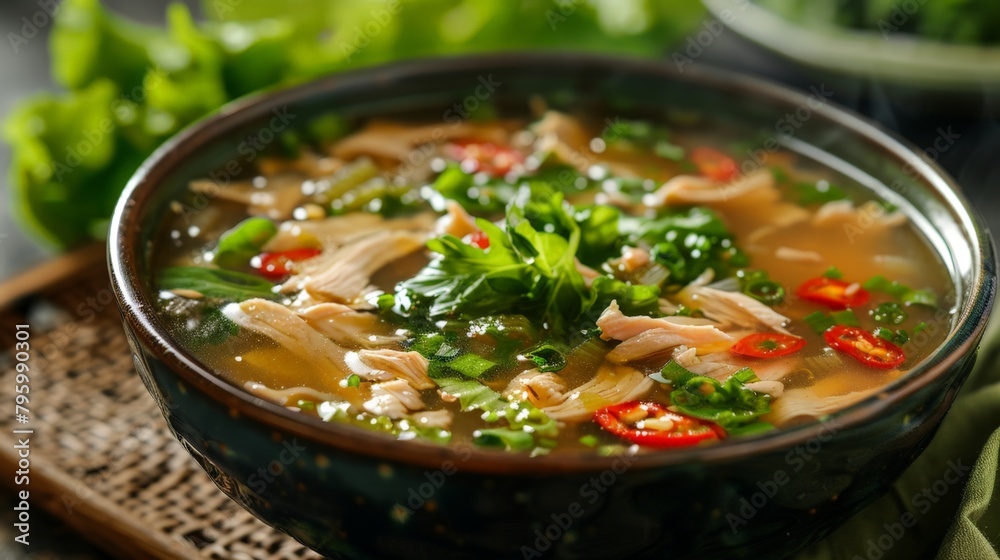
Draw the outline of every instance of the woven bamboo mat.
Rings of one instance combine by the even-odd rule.
[[[0,472],[14,473],[17,462],[12,429],[34,429],[31,439],[30,494],[32,508],[42,507],[60,518],[86,538],[119,558],[278,560],[292,560],[321,558],[290,538],[265,525],[222,494],[170,434],[156,406],[133,370],[131,355],[110,290],[102,247],[91,247],[50,262],[0,286],[0,403],[11,410],[0,417]],[[13,412],[15,393],[13,350],[16,324],[31,324],[30,423],[16,424]],[[13,476],[2,476],[6,484],[14,484]]]

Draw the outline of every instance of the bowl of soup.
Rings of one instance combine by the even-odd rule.
[[[927,445],[973,363],[995,289],[994,249],[988,233],[953,181],[925,156],[834,104],[837,93],[820,84],[801,94],[745,77],[674,69],[654,62],[564,54],[523,55],[416,61],[344,74],[235,103],[170,140],[137,171],[117,207],[109,242],[110,270],[139,373],[177,438],[224,492],[266,522],[333,558],[755,558],[787,556],[821,538],[884,491]]]

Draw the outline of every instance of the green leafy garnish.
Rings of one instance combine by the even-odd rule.
[[[839,280],[843,278],[843,274],[838,268],[834,266],[830,266],[823,274],[823,276],[830,279]]]
[[[877,336],[895,344],[900,345],[906,344],[910,340],[910,336],[905,330],[901,329],[894,330],[886,327],[879,326],[872,332]]]
[[[573,321],[589,308],[593,301],[575,264],[575,255],[579,245],[580,231],[560,193],[546,198],[534,198],[530,189],[524,188],[507,207],[506,229],[501,229],[485,219],[477,219],[477,226],[489,237],[489,248],[484,249],[465,243],[453,235],[445,235],[428,241],[428,248],[437,254],[433,260],[413,277],[401,283],[396,291],[409,293],[415,307],[425,309],[429,318],[452,317],[472,318],[484,315],[511,313],[525,314],[557,330]],[[567,237],[535,227],[526,215],[529,211],[536,214],[544,211],[569,232]]]
[[[244,273],[222,269],[193,266],[177,266],[164,269],[158,279],[158,287],[162,290],[192,290],[210,298],[216,298],[227,301],[241,301],[254,298],[276,299],[277,295],[273,291],[273,284],[259,277]]]
[[[593,307],[596,311],[606,309],[612,300],[616,300],[623,314],[632,316],[641,315],[658,316],[660,312],[659,300],[660,289],[656,286],[641,284],[634,284],[607,277],[597,277],[592,283],[591,288],[595,295],[595,303]]]
[[[694,374],[672,360],[663,369],[660,374],[651,376],[653,380],[669,383],[673,388],[670,394],[671,403],[681,412],[687,415],[716,423],[731,434],[745,430],[751,425],[759,422],[759,417],[770,412],[770,396],[747,389],[745,385],[759,380],[751,369],[744,368],[736,372],[722,382],[709,377]],[[763,430],[763,427],[755,427],[752,431]]]
[[[627,232],[630,244],[634,244],[640,239],[652,246],[651,255],[655,261],[665,267],[669,273],[665,284],[675,286],[687,285],[708,269],[713,269],[719,278],[730,276],[734,270],[746,266],[748,262],[747,256],[734,245],[733,238],[717,215],[707,208],[693,207],[686,210],[670,212],[654,218],[622,218],[622,229]]]
[[[252,217],[244,220],[221,235],[215,254],[214,262],[224,268],[241,268],[247,266],[251,259],[259,254],[263,245],[277,233],[277,228],[271,220],[260,217]]]

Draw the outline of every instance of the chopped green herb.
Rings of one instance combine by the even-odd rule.
[[[473,442],[478,446],[482,447],[501,448],[510,451],[526,451],[535,447],[535,439],[532,434],[523,430],[515,430],[507,428],[477,429],[473,435]]]
[[[722,382],[709,377],[696,375],[672,361],[665,366],[656,380],[663,380],[671,384],[673,390],[670,395],[671,403],[681,412],[693,417],[711,421],[730,431],[758,422],[759,417],[770,412],[770,396],[746,388],[745,384],[759,380],[751,369],[744,368],[736,372]]]
[[[817,311],[804,317],[803,320],[812,330],[818,334],[822,334],[831,327],[836,324],[835,320],[823,312]]]
[[[914,336],[928,328],[928,326],[926,322],[920,322],[914,328],[912,334]]]
[[[316,410],[316,404],[311,401],[302,400],[298,400],[296,405],[300,410],[307,411]]]
[[[882,276],[874,276],[865,282],[863,286],[866,290],[880,292],[888,294],[898,299],[907,305],[912,305],[917,304],[932,307],[937,307],[937,296],[929,289],[924,289],[916,290],[895,281],[890,281]]]
[[[464,354],[447,363],[448,367],[468,378],[477,379],[497,365],[493,362],[475,354]]]
[[[222,234],[215,252],[214,262],[218,265],[225,268],[242,268],[247,266],[252,258],[260,253],[263,245],[277,233],[277,228],[271,220],[259,217],[252,217],[242,221],[233,228]]]
[[[842,272],[834,266],[830,266],[823,274],[823,276],[830,279],[841,280],[843,276]]]
[[[854,326],[854,327],[859,326],[859,322],[853,310],[847,309],[848,310],[834,311],[830,315],[835,324],[839,325]]]
[[[532,360],[535,364],[538,370],[542,372],[553,372],[561,370],[566,366],[566,360],[565,355],[554,346],[550,344],[543,344],[525,352],[525,356]]]
[[[773,306],[779,304],[784,301],[785,291],[783,287],[777,282],[770,280],[755,280],[746,284],[743,288],[743,293],[767,305]]]
[[[599,441],[597,437],[593,435],[587,435],[580,438],[579,441],[582,445],[589,447],[594,447],[598,445]]]
[[[351,374],[346,378],[346,383],[348,387],[358,387],[361,381],[361,377],[355,374]]]
[[[906,344],[909,341],[910,337],[906,331],[901,329],[896,330],[880,326],[874,329],[873,334],[883,339],[898,345]]]
[[[847,199],[848,195],[840,188],[831,184],[824,180],[820,180],[815,183],[800,183],[795,185],[798,203],[805,206],[817,204],[822,204],[833,201]]]
[[[869,312],[875,322],[880,324],[899,325],[906,321],[907,314],[899,304],[892,302],[886,302],[878,305]]]
[[[667,141],[658,141],[654,147],[654,151],[658,156],[675,161],[683,160],[685,156],[685,151],[683,147],[671,143]]]

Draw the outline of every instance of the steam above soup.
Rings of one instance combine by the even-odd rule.
[[[334,139],[283,138],[291,154],[260,159],[253,175],[224,184],[200,179],[174,204],[155,252],[160,317],[193,354],[235,385],[287,408],[403,438],[466,444],[537,455],[587,447],[601,453],[714,444],[817,419],[867,398],[901,376],[943,340],[950,316],[941,303],[950,290],[947,273],[904,214],[843,177],[788,152],[764,153],[763,161],[738,162],[737,139],[702,123],[665,126],[642,120],[594,119],[544,109],[534,120],[495,120],[437,125],[371,120]]]

